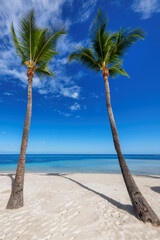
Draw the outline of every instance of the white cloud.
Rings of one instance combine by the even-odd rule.
[[[134,12],[136,12],[141,13],[142,17],[142,19],[146,19],[150,18],[153,14],[158,13],[160,13],[160,1],[158,0],[134,0],[132,5],[131,7]]]
[[[3,135],[7,133],[5,132],[4,130],[2,133]]]
[[[39,93],[43,95],[48,93],[49,92],[45,89],[41,89],[40,88]]]
[[[98,0],[53,0],[18,0],[1,0],[0,9],[0,19],[1,23],[0,28],[0,37],[3,37],[10,34],[10,30],[11,22],[13,22],[16,29],[18,27],[18,23],[20,18],[29,11],[33,8],[34,8],[36,16],[38,20],[39,25],[44,27],[45,26],[51,25],[53,23],[59,23],[65,25],[67,29],[68,29],[71,24],[74,24],[78,22],[82,22],[86,21],[94,10],[96,6]],[[76,21],[72,21],[76,19],[71,19],[71,15],[63,21],[62,13],[63,11],[63,7],[66,3],[69,11],[73,11],[73,3],[75,3],[79,5],[81,5],[81,7],[76,9],[77,13],[76,15],[77,17]]]
[[[51,65],[51,69],[53,69],[53,71],[56,77],[55,79],[53,78],[41,79],[36,76],[36,73],[33,79],[33,88],[37,89],[39,93],[44,95],[50,93],[51,93],[55,95],[59,95],[76,99],[79,98],[80,91],[80,87],[79,86],[75,84],[74,79],[78,79],[83,76],[83,72],[78,72],[76,75],[72,76],[73,75],[69,76],[68,77],[65,64],[67,63],[67,58],[68,57],[64,56],[63,57],[59,57],[55,60],[52,60]],[[27,81],[26,68],[20,65],[20,60],[21,59],[17,58],[15,51],[12,47],[11,49],[7,50],[1,54],[0,65],[2,79],[2,81],[4,76],[9,76],[13,78],[14,79],[20,79],[19,84],[23,87],[27,87]]]
[[[1,59],[0,62],[1,75],[4,76],[11,76],[13,78],[18,79],[22,82],[23,86],[27,86],[27,79],[26,70],[25,68],[21,66],[18,68],[16,65],[16,64],[19,65],[18,61],[13,62],[12,57],[12,51],[6,51],[6,54],[9,56],[8,52],[9,54],[10,52],[10,61],[9,61],[5,58]],[[45,80],[42,80],[35,76],[33,79],[33,87],[38,88],[42,88],[44,86],[45,82]],[[9,94],[4,94],[7,95]]]
[[[98,0],[87,0],[89,1],[81,0],[22,0],[1,0],[0,9],[0,39],[1,37],[0,46],[0,68],[1,70],[0,75],[2,76],[1,81],[6,80],[5,76],[10,76],[13,80],[16,79],[21,80],[16,83],[23,87],[27,86],[26,68],[21,66],[21,62],[20,58],[18,58],[14,48],[11,42],[10,26],[12,21],[16,31],[18,28],[18,23],[22,16],[28,12],[31,8],[35,9],[36,18],[39,26],[43,26],[44,27],[49,26],[55,23],[63,23],[68,28],[73,24],[86,21],[91,15],[94,10]],[[44,79],[40,79],[36,76],[34,76],[33,81],[33,87],[41,94],[45,95],[50,93],[56,96],[71,97],[69,98],[78,99],[80,95],[81,89],[75,81],[77,79],[83,76],[83,73],[80,72],[75,76],[70,75],[70,73],[67,74],[67,54],[76,46],[83,46],[87,44],[87,40],[76,42],[68,35],[65,35],[60,41],[57,47],[60,54],[56,56],[56,60],[51,61],[51,67],[57,79],[50,78]],[[81,4],[81,8],[76,8],[76,16],[77,20],[73,21],[72,17],[74,18],[71,13],[64,21],[62,14],[63,12],[63,7],[66,3],[70,12],[74,11],[73,6],[76,2],[76,4]]]
[[[87,0],[89,1],[83,0],[85,1],[81,1],[81,6],[80,10],[81,8],[79,15],[79,17],[77,21],[85,22],[85,21],[89,19],[90,16],[93,12],[94,11],[97,4],[98,0]]]
[[[80,110],[81,107],[80,104],[76,103],[68,108],[71,109],[71,111],[75,111]]]
[[[79,88],[78,90],[77,86],[68,88],[63,88],[62,87],[61,92],[64,97],[68,97],[76,99],[79,97],[79,92],[78,94]]]
[[[66,117],[70,117],[72,115],[70,113],[66,113],[59,110],[53,110],[56,112],[60,114],[61,115],[65,116]]]
[[[1,32],[2,36],[8,35],[10,32],[10,28],[11,22],[14,22],[15,28],[16,26],[17,28],[19,19],[25,14],[32,8],[34,8],[36,13],[36,16],[40,25],[46,26],[50,25],[51,21],[53,22],[57,21],[61,22],[61,18],[58,16],[61,16],[62,12],[62,8],[65,3],[67,3],[70,7],[72,3],[72,0],[53,0],[55,1],[49,0],[11,0],[5,1],[7,0],[1,0],[0,10],[1,30],[3,30],[3,32]],[[68,25],[68,21],[66,21],[67,23]]]
[[[76,100],[79,96],[79,93],[77,92],[75,92],[71,95],[73,99],[74,97]]]
[[[89,40],[85,40],[77,42],[73,41],[70,36],[66,35],[62,38],[61,38],[58,44],[57,49],[60,54],[63,55],[68,53],[75,48],[78,47],[87,45],[88,41]],[[67,58],[64,58],[63,56],[62,60],[63,58],[63,62],[60,62],[66,64],[68,62]]]
[[[67,97],[75,99],[78,99],[80,94],[81,88],[75,83],[73,78],[75,77],[76,79],[76,75],[72,76],[67,76],[65,67],[63,66],[64,67],[60,67],[59,70],[58,70],[54,72],[56,77],[57,78],[49,78],[41,89],[40,86],[38,92],[41,94],[51,94],[54,96],[58,97],[62,96],[63,97]],[[77,75],[79,74],[78,72]]]
[[[3,94],[7,96],[9,96],[14,95],[12,93],[8,92],[4,92]]]

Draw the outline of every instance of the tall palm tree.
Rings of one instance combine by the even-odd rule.
[[[160,223],[159,219],[143,197],[133,178],[127,165],[121,150],[118,134],[111,105],[109,83],[108,78],[109,76],[113,77],[121,74],[127,76],[129,75],[126,72],[122,67],[122,58],[127,49],[136,42],[144,37],[144,31],[138,28],[131,30],[123,28],[120,28],[119,32],[113,33],[106,31],[105,32],[108,21],[107,17],[103,15],[99,10],[98,14],[93,21],[90,30],[90,48],[84,47],[77,48],[76,50],[69,55],[69,61],[76,60],[74,61],[78,62],[97,73],[102,69],[102,75],[104,80],[106,97],[107,107],[108,114],[114,143],[115,149],[117,153],[119,162],[126,187],[128,191],[137,218],[145,222],[150,222],[154,225],[159,225]]]
[[[19,32],[18,38],[16,35],[14,29],[12,22],[11,30],[13,43],[15,47],[17,53],[21,58],[24,65],[28,67],[27,73],[28,81],[28,99],[26,115],[23,132],[23,136],[22,138],[20,155],[16,172],[16,174],[9,201],[6,208],[11,209],[18,208],[23,206],[23,188],[24,184],[25,162],[25,158],[28,141],[29,131],[31,118],[32,106],[32,80],[35,72],[39,76],[50,76],[54,77],[53,73],[49,70],[48,65],[52,58],[59,52],[56,52],[56,44],[61,35],[66,33],[63,29],[57,29],[50,31],[47,29],[39,29],[36,24],[34,13],[34,10],[31,10],[27,16],[23,17],[20,23]]]

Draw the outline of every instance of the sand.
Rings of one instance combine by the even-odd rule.
[[[160,228],[153,227],[150,223],[145,224],[138,220],[135,216],[121,175],[117,174],[67,174],[61,175],[54,174],[26,173],[25,178],[24,207],[16,210],[7,210],[5,209],[10,193],[11,183],[15,175],[2,173],[0,175],[0,240],[89,240],[145,240],[149,239],[156,240],[160,240]],[[134,176],[136,182],[147,200],[160,218],[160,176]]]

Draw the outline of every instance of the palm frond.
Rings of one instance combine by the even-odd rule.
[[[65,30],[56,24],[56,26],[54,26],[54,30],[50,31],[47,29],[41,29],[37,27],[34,14],[34,10],[31,10],[27,16],[25,16],[21,19],[18,38],[17,37],[14,30],[13,24],[12,23],[11,29],[13,41],[14,44],[17,52],[22,58],[22,63],[26,65],[28,67],[33,69],[37,74],[38,75],[42,77],[45,76],[50,76],[54,77],[54,74],[49,70],[48,65],[49,63],[52,59],[58,53],[56,50],[56,45],[60,37],[64,34],[65,34]]]
[[[14,27],[12,22],[11,28],[12,38],[12,40],[14,45],[17,53],[22,59],[22,63],[23,63],[27,60],[21,46],[15,33]]]
[[[94,19],[91,26],[90,31],[91,43],[96,55],[99,60],[99,61],[103,62],[105,57],[104,54],[105,54],[104,51],[105,44],[108,38],[108,34],[104,34],[108,21],[107,17],[99,10],[97,15]]]
[[[119,61],[117,62],[110,67],[109,68],[109,72],[110,76],[114,78],[115,77],[121,74],[121,75],[125,75],[125,76],[129,77],[129,76],[126,71],[122,68],[122,61]]]
[[[117,61],[117,56],[115,53],[113,56],[114,42],[117,36],[117,33],[113,33],[107,32],[105,33],[106,37],[106,38],[104,46],[104,61],[107,65],[111,63],[115,63],[113,62]]]
[[[55,54],[58,54],[55,50],[58,39],[64,34],[66,34],[67,33],[63,30],[61,30],[52,33],[46,32],[44,35],[42,34],[40,39],[38,40],[40,41],[39,44],[38,51],[35,61],[35,63],[48,62],[52,59]]]
[[[136,28],[130,31],[129,29],[121,28],[120,27],[119,34],[118,32],[117,37],[115,42],[114,53],[115,53],[119,56],[122,57],[126,50],[140,39],[144,39],[145,33],[142,29],[138,28]]]
[[[20,45],[21,43],[22,48],[29,60],[33,60],[34,50],[37,39],[37,37],[39,34],[38,28],[37,28],[34,14],[34,10],[31,10],[28,15],[22,18],[19,29],[20,41]]]
[[[97,72],[100,71],[100,67],[101,67],[97,62],[94,57],[93,53],[92,52],[89,48],[84,48],[80,47],[82,48],[78,48],[68,56],[68,59],[70,63],[73,59],[74,60],[77,62],[81,63],[81,64],[86,66],[88,68]]]
[[[101,31],[104,32],[108,22],[108,17],[99,9],[97,14],[95,18],[93,20],[90,27],[90,37],[91,41],[97,37],[97,33],[99,30],[99,29],[103,30]]]
[[[45,35],[47,31],[47,29],[38,29],[37,32],[36,39],[37,37],[36,42],[36,43],[34,47],[33,60],[34,60],[34,62],[37,57],[45,41]]]
[[[98,72],[100,68],[103,69],[103,63],[109,68],[109,73],[112,78],[120,74],[124,75],[130,77],[123,68],[122,65],[122,57],[125,52],[128,48],[139,40],[144,38],[144,31],[139,28],[136,28],[132,30],[127,29],[123,28],[120,28],[119,32],[113,33],[109,31],[106,31],[106,27],[108,22],[107,16],[103,15],[99,10],[97,15],[94,19],[90,28],[90,48],[84,48],[82,47],[76,50],[69,55],[69,61],[75,60],[85,66],[89,68]]]
[[[36,72],[39,77],[49,77],[47,76],[55,77],[53,73],[49,70],[48,65],[47,63],[43,63],[40,67],[37,68],[35,72]]]

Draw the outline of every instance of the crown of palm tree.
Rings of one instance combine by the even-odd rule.
[[[54,77],[53,73],[49,70],[48,65],[51,60],[58,52],[57,53],[56,48],[57,40],[62,36],[60,35],[65,34],[65,30],[63,29],[47,30],[49,29],[41,29],[37,27],[34,14],[34,10],[31,10],[29,14],[25,17],[22,18],[19,28],[18,37],[17,37],[12,23],[11,27],[12,39],[17,53],[22,59],[22,63],[35,70],[38,75],[47,76],[52,76]]]
[[[144,31],[139,28],[136,28],[132,30],[123,28],[120,28],[119,32],[113,33],[109,31],[105,31],[108,22],[108,18],[99,10],[97,16],[94,18],[90,28],[90,48],[85,47],[81,47],[77,48],[70,54],[68,58],[70,63],[73,59],[74,60],[97,72],[101,70],[106,66],[109,70],[109,74],[113,77],[120,74],[128,76],[126,72],[122,67],[123,62],[122,58],[127,49],[132,45],[139,39],[143,39],[144,35]]]

